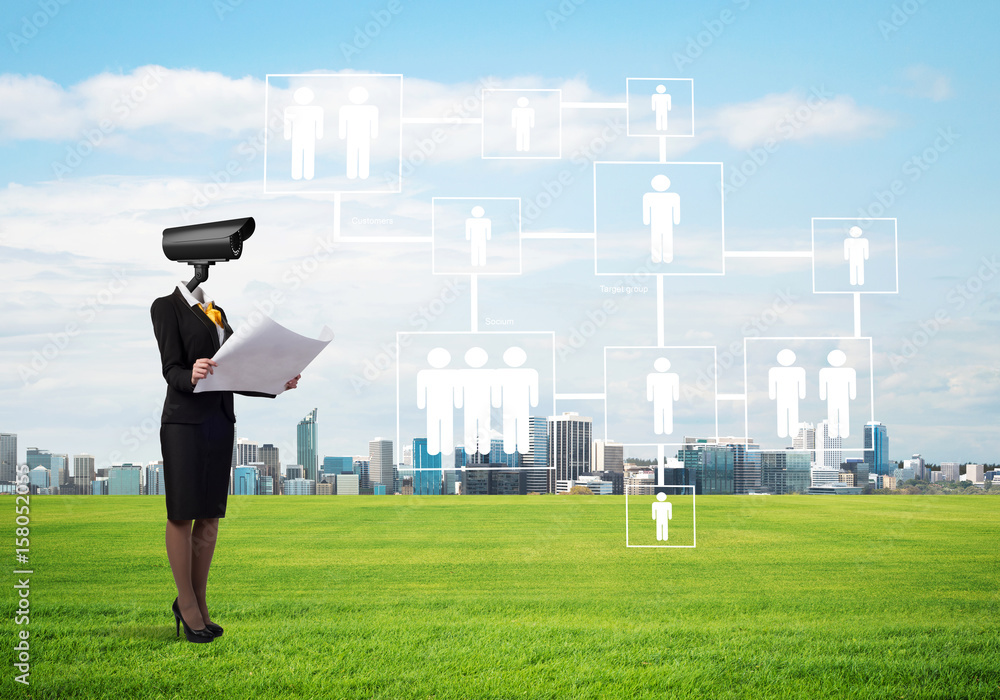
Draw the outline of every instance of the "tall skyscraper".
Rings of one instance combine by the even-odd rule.
[[[297,425],[297,461],[305,470],[306,480],[316,481],[318,466],[317,408],[315,408]]]
[[[82,454],[73,456],[73,480],[78,494],[92,494],[92,483],[96,478],[95,463],[95,459],[93,455]]]
[[[548,422],[546,418],[541,416],[530,416],[529,421],[529,452],[521,457],[521,465],[526,471],[526,488],[528,493],[549,493],[549,449]]]
[[[511,453],[503,452],[503,440],[493,438],[491,442],[490,452],[487,461],[492,464],[502,464],[514,468],[518,468],[522,465],[521,455],[515,451]]]
[[[353,465],[353,472],[358,476],[359,482],[359,488],[371,488],[370,472],[369,470],[370,464],[368,460],[355,459]]]
[[[0,433],[0,482],[14,482],[16,477],[17,455],[17,435],[12,433]]]
[[[817,446],[817,453],[822,454],[822,460],[820,460],[818,454],[814,460],[826,467],[839,469],[842,462],[842,438],[839,436],[831,436],[829,429],[829,422],[826,419],[817,426],[816,436]]]
[[[372,484],[382,484],[385,488],[387,493],[395,493],[395,467],[393,459],[393,440],[377,437],[369,443],[369,477]]]
[[[413,479],[413,495],[441,495],[443,478],[442,463],[442,455],[439,453],[435,455],[429,455],[427,448],[427,438],[413,438],[412,451],[413,462],[411,474]]]
[[[888,457],[888,439],[886,426],[880,422],[867,422],[864,427],[864,460],[868,465],[869,473],[882,475],[889,474],[894,470],[895,465],[890,465]]]
[[[165,495],[165,488],[163,476],[163,466],[162,461],[154,463],[148,464],[145,469],[145,491],[146,495]]]
[[[816,461],[816,429],[813,423],[800,423],[798,433],[793,439],[793,449],[800,450],[810,450],[812,455],[812,460]]]
[[[263,444],[258,451],[258,461],[262,462],[267,466],[275,469],[276,473],[280,473],[280,453],[279,448],[272,444]]]
[[[559,416],[548,417],[549,464],[553,468],[549,473],[549,493],[555,493],[555,480],[577,480],[580,474],[591,471],[592,417],[581,417],[577,412],[566,412]]]

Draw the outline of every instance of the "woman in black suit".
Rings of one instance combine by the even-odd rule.
[[[215,306],[198,286],[191,292],[182,282],[170,295],[156,299],[151,306],[152,322],[160,353],[167,391],[162,414],[160,435],[167,509],[166,548],[178,594],[172,608],[178,629],[183,623],[186,638],[192,642],[209,642],[223,633],[222,628],[211,622],[206,601],[207,580],[218,534],[218,519],[225,516],[234,438],[233,391],[193,392],[197,382],[212,372],[216,363],[210,359],[233,333],[222,309]],[[285,389],[295,389],[298,376],[285,384]],[[247,395],[274,397],[254,392],[235,392]]]

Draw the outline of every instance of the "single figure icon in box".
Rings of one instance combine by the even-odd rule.
[[[377,106],[365,104],[370,96],[365,87],[357,86],[348,91],[348,99],[352,104],[341,107],[339,111],[339,138],[346,141],[346,176],[350,179],[368,179],[370,172],[371,142],[378,137],[379,114]]]
[[[515,129],[516,145],[516,150],[526,152],[530,150],[530,131],[535,125],[535,112],[534,108],[529,107],[529,100],[525,97],[520,97],[517,101],[517,106],[511,110],[511,127]]]
[[[869,240],[861,237],[863,232],[859,226],[852,226],[849,230],[849,237],[844,240],[844,259],[849,262],[850,274],[850,284],[854,286],[864,286],[864,269],[865,261],[869,259]]]
[[[292,95],[297,105],[288,107],[284,111],[283,128],[285,140],[290,140],[292,152],[291,175],[294,180],[306,179],[311,180],[314,176],[316,141],[323,138],[324,108],[310,104],[316,96],[309,87],[301,87]]]
[[[484,217],[485,211],[482,206],[475,206],[471,211],[472,217],[465,220],[465,239],[471,241],[471,265],[475,267],[481,267],[486,265],[486,241],[491,240],[491,219]]]
[[[787,348],[780,351],[777,355],[777,361],[782,366],[770,368],[768,375],[769,398],[776,401],[777,413],[777,436],[783,438],[796,433],[799,426],[799,400],[804,399],[806,395],[806,374],[804,368],[791,366],[796,360],[795,352]]]
[[[513,345],[504,352],[503,359],[507,367],[494,370],[493,375],[492,405],[496,408],[502,408],[503,451],[508,454],[518,453],[527,455],[530,451],[530,408],[538,405],[538,387],[539,379],[537,370],[521,367],[527,361],[527,353],[521,348]]]
[[[652,504],[652,518],[656,523],[656,538],[659,542],[668,540],[668,522],[672,517],[672,504],[666,500],[666,494],[661,492],[656,495],[657,501]]]
[[[426,410],[427,450],[430,455],[444,454],[451,455],[454,451],[454,409],[456,401],[456,377],[455,371],[446,369],[451,360],[450,354],[446,349],[438,347],[431,350],[427,356],[428,364],[434,369],[422,369],[417,374],[417,408]]]
[[[678,194],[667,191],[671,183],[666,175],[660,174],[652,177],[651,184],[654,191],[643,194],[643,224],[650,226],[651,242],[651,256],[654,263],[668,263],[673,261],[673,227],[680,223],[680,198]]]
[[[824,368],[819,371],[819,398],[827,401],[829,430],[831,437],[849,438],[849,407],[850,401],[856,398],[857,385],[856,372],[853,368],[843,367],[846,361],[846,354],[838,349],[830,352],[827,357],[830,367]]]
[[[671,365],[668,359],[661,357],[654,361],[655,372],[647,375],[647,400],[653,403],[654,432],[658,435],[663,434],[669,435],[673,433],[673,403],[679,399],[679,375],[668,371]]]
[[[651,105],[655,115],[656,123],[656,129],[659,131],[668,131],[668,114],[671,109],[671,95],[666,92],[666,87],[661,84],[655,88],[656,92],[652,96]]]

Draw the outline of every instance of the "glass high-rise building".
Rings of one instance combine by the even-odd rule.
[[[158,462],[147,465],[145,469],[145,491],[146,495],[165,495],[165,488],[162,462]]]
[[[413,481],[413,495],[441,495],[443,478],[442,459],[442,454],[430,455],[427,449],[427,438],[414,438],[412,445],[413,464],[411,472]]]
[[[829,421],[825,420],[817,425],[816,444],[817,452],[822,451],[822,465],[829,468],[839,468],[842,461],[842,447],[843,439],[839,436],[831,436],[829,429]],[[820,461],[817,454],[817,461]]]
[[[358,476],[359,482],[359,488],[371,488],[370,472],[369,469],[370,465],[368,460],[362,460],[356,459],[353,464],[353,472]]]
[[[326,456],[323,460],[323,472],[326,474],[349,474],[353,473],[353,458],[345,456]]]
[[[0,433],[0,482],[14,482],[16,478],[17,454],[17,435],[10,433]]]
[[[867,422],[864,427],[864,460],[868,467],[870,473],[881,475],[891,474],[896,465],[889,462],[888,453],[888,439],[886,426],[880,422]]]
[[[761,475],[762,487],[775,494],[802,493],[807,493],[811,485],[812,475],[810,470],[811,466],[811,452],[807,450],[761,450]]]
[[[259,458],[259,447],[257,443],[245,438],[238,438],[236,447],[237,451],[237,459],[236,466],[244,466],[254,462],[261,461]]]
[[[521,456],[521,465],[526,471],[526,489],[528,493],[549,493],[549,445],[548,422],[545,417],[537,416],[530,416],[529,421],[529,453]]]
[[[315,483],[317,479],[318,463],[317,408],[315,408],[297,425],[297,463],[304,467],[306,480],[310,480]]]
[[[520,468],[522,463],[521,455],[515,451],[511,453],[503,452],[503,439],[491,439],[491,445],[488,462],[492,464],[501,464],[513,468]]]
[[[107,480],[108,495],[141,495],[141,475],[142,467],[134,465],[123,465],[121,466],[114,466],[109,469]]]
[[[258,491],[258,480],[259,476],[257,468],[252,466],[238,466],[233,471],[233,491],[234,495],[257,495]]]
[[[685,444],[678,452],[678,459],[684,463],[686,483],[695,487],[695,494],[735,494],[735,464],[736,450],[731,446],[723,446],[702,442]]]
[[[548,492],[555,493],[555,480],[577,480],[580,474],[591,472],[592,417],[581,417],[577,412],[566,412],[559,416],[552,416],[547,419],[548,429],[548,446],[550,471],[548,472],[549,484]]]
[[[369,443],[369,478],[372,485],[381,484],[385,487],[387,493],[395,493],[395,467],[393,459],[393,440],[377,437]]]

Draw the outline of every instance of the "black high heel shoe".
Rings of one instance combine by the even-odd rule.
[[[221,626],[214,623],[206,623],[206,629],[215,637],[220,637],[223,635],[224,631]]]
[[[179,608],[177,598],[172,604],[172,611],[174,615],[176,623],[176,635],[179,636],[180,628],[182,624],[187,642],[198,643],[212,642],[215,637],[207,628],[204,628],[195,630],[190,628],[182,616]]]

